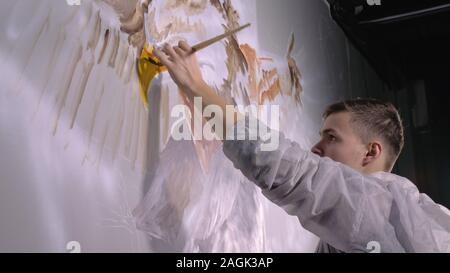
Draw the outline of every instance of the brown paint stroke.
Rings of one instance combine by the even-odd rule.
[[[197,2],[190,0],[166,0],[164,8],[167,10],[173,10],[182,7],[188,16],[199,14],[205,10],[207,6],[208,0],[201,0]]]
[[[108,118],[108,121],[104,129],[101,141],[100,148],[99,157],[97,165],[97,172],[101,163],[105,146],[106,141],[108,134],[110,124],[110,120]]]
[[[164,27],[162,31],[158,32],[155,27],[149,31],[153,38],[154,36],[156,41],[161,41],[167,38],[170,34],[174,34],[189,33],[193,33],[197,35],[199,39],[206,37],[206,30],[203,21],[196,21],[191,24],[188,16],[186,19],[178,17],[172,17],[169,24]],[[156,25],[154,23],[150,25]],[[172,39],[176,37],[171,37]],[[178,39],[182,39],[181,37]],[[150,23],[150,18],[149,21]]]
[[[110,30],[108,29],[106,29],[104,36],[104,40],[102,48],[98,59],[97,64],[100,64],[102,60],[104,55],[109,42]]]
[[[166,40],[170,34],[174,34],[187,33],[193,32],[199,35],[200,39],[204,37],[206,32],[205,27],[201,21],[197,21],[191,24],[188,16],[186,19],[178,17],[173,17],[170,19],[170,23],[166,25],[159,30],[155,19],[155,10],[151,10],[148,14],[147,28],[149,32],[149,34],[156,42],[160,42]],[[142,36],[143,42],[145,42],[145,37]],[[178,37],[170,37],[174,39]],[[181,37],[178,39],[182,39]]]
[[[248,64],[243,53],[240,49],[236,34],[228,37],[225,43],[225,48],[227,57],[226,64],[228,72],[227,81],[230,84],[234,84],[236,77],[236,75],[239,71],[244,74],[248,69]],[[219,12],[222,16],[226,23],[225,30],[233,29],[239,27],[239,21],[240,17],[237,11],[233,6],[230,0],[224,0],[221,4],[221,1],[217,0],[210,0],[211,5],[215,7]],[[222,88],[228,88],[225,84]]]
[[[110,55],[109,61],[108,62],[108,66],[112,68],[115,68],[115,65],[117,57],[120,44],[120,35],[118,31],[114,31],[113,49]]]
[[[87,151],[82,161],[83,166],[90,153],[90,146],[91,148],[93,134],[96,122],[97,115],[102,98],[105,90],[104,85],[102,77],[98,82],[99,82],[99,86],[101,85],[100,94],[95,97],[94,106],[94,110],[91,117],[89,121],[88,142],[88,146]],[[97,86],[94,91],[95,93],[98,88]]]
[[[260,67],[260,65],[257,58],[256,51],[256,50],[249,45],[247,44],[241,44],[240,48],[247,62],[248,66],[248,87],[250,91],[250,95],[249,93],[251,99],[255,99],[259,97],[259,90],[258,86],[257,73]]]
[[[224,0],[222,4],[220,0],[210,0],[211,5],[215,7],[219,12],[227,23],[227,27],[231,29],[233,29],[239,27],[239,22],[240,18],[239,14],[235,8],[233,6],[231,0]]]
[[[125,78],[125,83],[128,84],[130,82],[131,78],[134,73],[132,73],[136,70],[132,69],[137,61],[132,51],[132,55],[130,59],[129,57],[129,61],[127,61],[127,74]]]
[[[278,78],[278,72],[276,68],[274,68],[270,70],[262,70],[262,78],[259,83],[259,87],[257,88],[261,91],[266,85],[266,87],[271,85],[272,80]]]
[[[278,94],[282,93],[278,72],[275,68],[268,71],[262,70],[262,75],[261,79],[258,79],[258,73],[261,69],[260,68],[261,64],[260,61],[267,58],[258,58],[257,55],[256,50],[247,44],[240,45],[240,47],[247,61],[249,69],[248,70],[248,87],[250,90],[250,94],[249,99],[255,101],[255,100],[260,104],[264,103],[267,100],[273,101]]]
[[[122,79],[124,72],[128,64],[130,55],[130,50],[132,50],[129,46],[128,49],[126,51],[124,62],[121,68],[119,73],[119,77]]]
[[[77,49],[75,54],[71,60],[68,66],[69,68],[66,72],[64,84],[62,91],[62,95],[61,99],[59,103],[56,117],[54,125],[53,135],[57,135],[56,134],[58,127],[59,120],[63,109],[66,103],[67,95],[70,88],[71,87],[74,76],[75,71],[78,64],[81,60],[83,50],[81,44],[80,44]]]
[[[21,91],[21,85],[25,71],[29,65],[29,63],[33,54],[35,50],[35,48],[43,33],[48,31],[49,27],[50,11],[45,20],[33,40],[32,45],[30,49],[27,53],[25,60],[26,60],[23,67],[21,74],[20,72],[20,77],[17,83],[17,87],[16,88],[17,92]]]
[[[300,71],[295,60],[292,56],[292,53],[294,48],[295,42],[295,38],[293,33],[292,32],[291,37],[291,38],[288,49],[287,58],[289,71],[289,75],[291,86],[291,90],[295,91],[294,92],[294,97],[296,102],[301,105],[302,104],[301,97],[301,93],[303,92],[303,88],[301,84],[301,80],[302,76]]]
[[[227,61],[226,61],[228,73],[227,81],[234,82],[236,78],[236,75],[239,71],[244,74],[248,69],[248,64],[245,59],[244,55],[240,49],[238,42],[236,37],[229,37],[225,43],[226,47]]]
[[[263,91],[262,92],[261,98],[259,104],[262,105],[266,100],[273,101],[277,95],[281,93],[280,90],[281,90],[279,77],[278,79],[277,77],[276,79],[269,87],[269,88]]]
[[[90,122],[89,132],[88,147],[91,145],[93,134],[96,123],[97,116],[99,109],[100,104],[102,100],[105,91],[105,87],[103,82],[102,85],[100,93],[97,97],[94,103],[94,110],[91,117]],[[102,80],[101,80],[102,82],[104,81]]]
[[[62,45],[66,38],[65,37],[65,33],[64,33],[60,30],[57,35],[57,40],[53,48],[52,48],[49,66],[49,70],[46,76],[43,87],[42,88],[39,96],[38,103],[36,109],[34,113],[34,118],[39,111],[42,100],[42,99],[47,92],[51,77],[53,74],[56,68],[56,62],[59,58],[61,54]]]
[[[259,92],[261,93],[260,97],[259,104],[263,104],[266,100],[273,101],[277,95],[281,93],[280,82],[278,73],[276,68],[275,68],[268,71],[263,70],[263,76],[259,84]]]
[[[120,78],[123,70],[123,68],[125,64],[128,53],[129,46],[128,46],[125,44],[121,43],[121,46],[119,47],[118,54],[118,58],[116,67],[115,72]]]
[[[47,92],[51,77],[56,68],[56,62],[61,54],[62,45],[66,39],[65,27],[71,22],[77,13],[78,12],[72,11],[72,12],[69,17],[60,27],[57,36],[58,34],[57,39],[54,47],[51,52],[52,52],[50,63],[49,67],[50,67],[45,80],[44,85],[40,93],[38,104],[36,108],[35,115],[39,112],[39,110],[41,103],[42,99]]]
[[[240,82],[239,85],[244,102],[244,106],[247,106],[251,104],[251,102],[250,98],[248,94],[247,88],[241,83],[243,82]]]
[[[82,101],[87,85],[92,70],[94,65],[94,59],[93,55],[90,55],[88,63],[83,65],[83,69],[81,81],[80,88],[77,94],[78,95],[75,101],[75,108],[73,112],[71,122],[70,129],[73,129],[78,113],[80,105]]]
[[[93,31],[92,32],[87,44],[87,49],[90,49],[94,51],[96,48],[100,38],[101,28],[101,21],[100,12],[99,10],[96,14],[96,19]]]

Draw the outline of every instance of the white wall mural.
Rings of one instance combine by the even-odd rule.
[[[257,1],[207,0],[102,0],[81,0],[79,5],[75,2],[18,0],[1,2],[0,21],[0,111],[1,219],[0,251],[66,251],[67,242],[77,241],[84,252],[108,251],[265,252],[313,251],[318,239],[302,228],[296,218],[289,216],[262,196],[260,190],[235,169],[223,154],[220,142],[201,140],[174,140],[171,130],[179,119],[170,115],[174,106],[187,103],[166,72],[156,77],[147,91],[148,107],[140,93],[136,69],[137,61],[146,40],[144,28],[155,42],[175,43],[182,38],[194,44],[246,23],[252,23],[251,27],[197,53],[206,81],[232,104],[257,106],[263,120],[267,118],[264,105],[280,105],[279,128],[307,150],[313,141],[307,132],[312,120],[304,110],[304,97],[310,91],[301,74],[309,68],[300,66],[301,38],[292,36],[280,41],[286,49],[282,55],[266,51],[259,45],[258,28],[263,24],[257,20]]]

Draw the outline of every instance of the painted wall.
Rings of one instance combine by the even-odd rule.
[[[165,170],[177,167],[181,170],[191,170],[192,166],[166,165],[181,158],[189,163],[191,156],[198,155],[198,147],[188,143],[172,143],[161,133],[160,139],[150,138],[155,130],[162,130],[161,106],[177,102],[171,97],[167,98],[161,90],[168,77],[156,83],[149,97],[153,104],[148,113],[140,107],[136,78],[130,73],[134,54],[131,49],[127,49],[127,35],[118,31],[120,24],[111,9],[95,0],[95,8],[88,8],[89,1],[82,2],[82,7],[67,6],[64,2],[23,0],[15,2],[2,0],[0,12],[0,83],[0,251],[65,252],[68,241],[79,241],[82,252],[193,251],[247,250],[254,251],[313,251],[318,238],[301,229],[297,219],[286,215],[283,211],[261,197],[258,190],[232,170],[219,151],[211,161],[212,170],[219,171],[215,176],[198,172],[171,179],[187,183],[174,185],[202,185],[201,196],[210,196],[183,208],[184,214],[194,217],[207,207],[202,219],[211,225],[206,242],[200,242],[202,231],[197,231],[198,226],[186,217],[164,222],[161,235],[180,234],[180,230],[172,231],[171,227],[179,225],[186,227],[178,238],[167,243],[137,229],[133,210],[139,204],[150,204],[144,200],[157,183],[164,185]],[[288,136],[308,149],[318,138],[322,111],[327,104],[336,100],[357,96],[382,95],[385,91],[379,79],[364,60],[347,41],[338,26],[331,20],[326,4],[317,0],[283,1],[258,0],[243,19],[253,20],[256,31],[249,37],[238,36],[253,43],[261,56],[267,55],[284,60],[291,32],[295,34],[296,42],[293,54],[302,75],[302,109],[289,101],[282,103],[285,107],[280,124]],[[122,68],[109,66],[107,57],[98,64],[105,38],[103,34],[107,27],[112,28],[111,37],[118,37]],[[97,10],[102,18],[101,33],[97,46],[89,52],[88,47],[95,26]],[[81,105],[77,103],[84,77],[94,61]],[[211,206],[213,199],[234,191],[232,210],[227,199],[218,199],[217,206]],[[209,214],[212,208],[221,210],[223,222],[213,223]],[[74,83],[67,81],[66,73],[74,62]],[[66,32],[79,35],[58,36],[58,30],[66,22],[73,22],[65,25]],[[81,44],[82,55],[78,64],[73,58],[78,49]],[[296,124],[291,130],[286,129],[291,114]],[[48,11],[53,18],[46,27],[45,22]],[[240,208],[248,208],[242,215],[235,211]],[[245,227],[252,236],[243,237]],[[246,249],[246,240],[251,240],[253,245]],[[246,217],[253,221],[243,227]],[[61,94],[67,86],[67,99]],[[107,46],[106,57],[113,49]],[[56,58],[52,58],[54,51],[60,52]],[[181,194],[174,197],[179,202]],[[224,225],[227,221],[236,225]],[[121,144],[114,150],[116,142]]]

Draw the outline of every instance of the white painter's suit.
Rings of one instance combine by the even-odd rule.
[[[302,226],[321,238],[317,252],[368,252],[368,246],[375,243],[380,252],[450,252],[450,213],[448,209],[436,203],[425,194],[421,194],[413,183],[407,179],[390,173],[380,172],[367,176],[328,158],[323,158],[302,149],[298,144],[287,139],[280,132],[278,149],[271,151],[261,149],[262,140],[230,140],[236,130],[230,130],[223,147],[225,154],[242,173],[261,188],[264,195],[291,215],[297,216]],[[247,135],[252,133],[248,125],[242,119],[233,129],[243,126]]]

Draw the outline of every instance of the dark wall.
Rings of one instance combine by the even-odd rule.
[[[440,0],[421,1],[413,0],[384,1],[378,6],[370,6],[363,0],[328,0],[333,18],[356,48],[373,67],[384,83],[384,88],[376,90],[369,88],[369,96],[390,100],[399,108],[405,125],[405,146],[393,172],[406,177],[417,184],[420,191],[426,193],[437,202],[450,208],[450,161],[447,155],[450,153],[449,134],[450,119],[448,113],[447,94],[450,90],[450,79],[449,75],[450,59],[450,6],[448,1]]]

